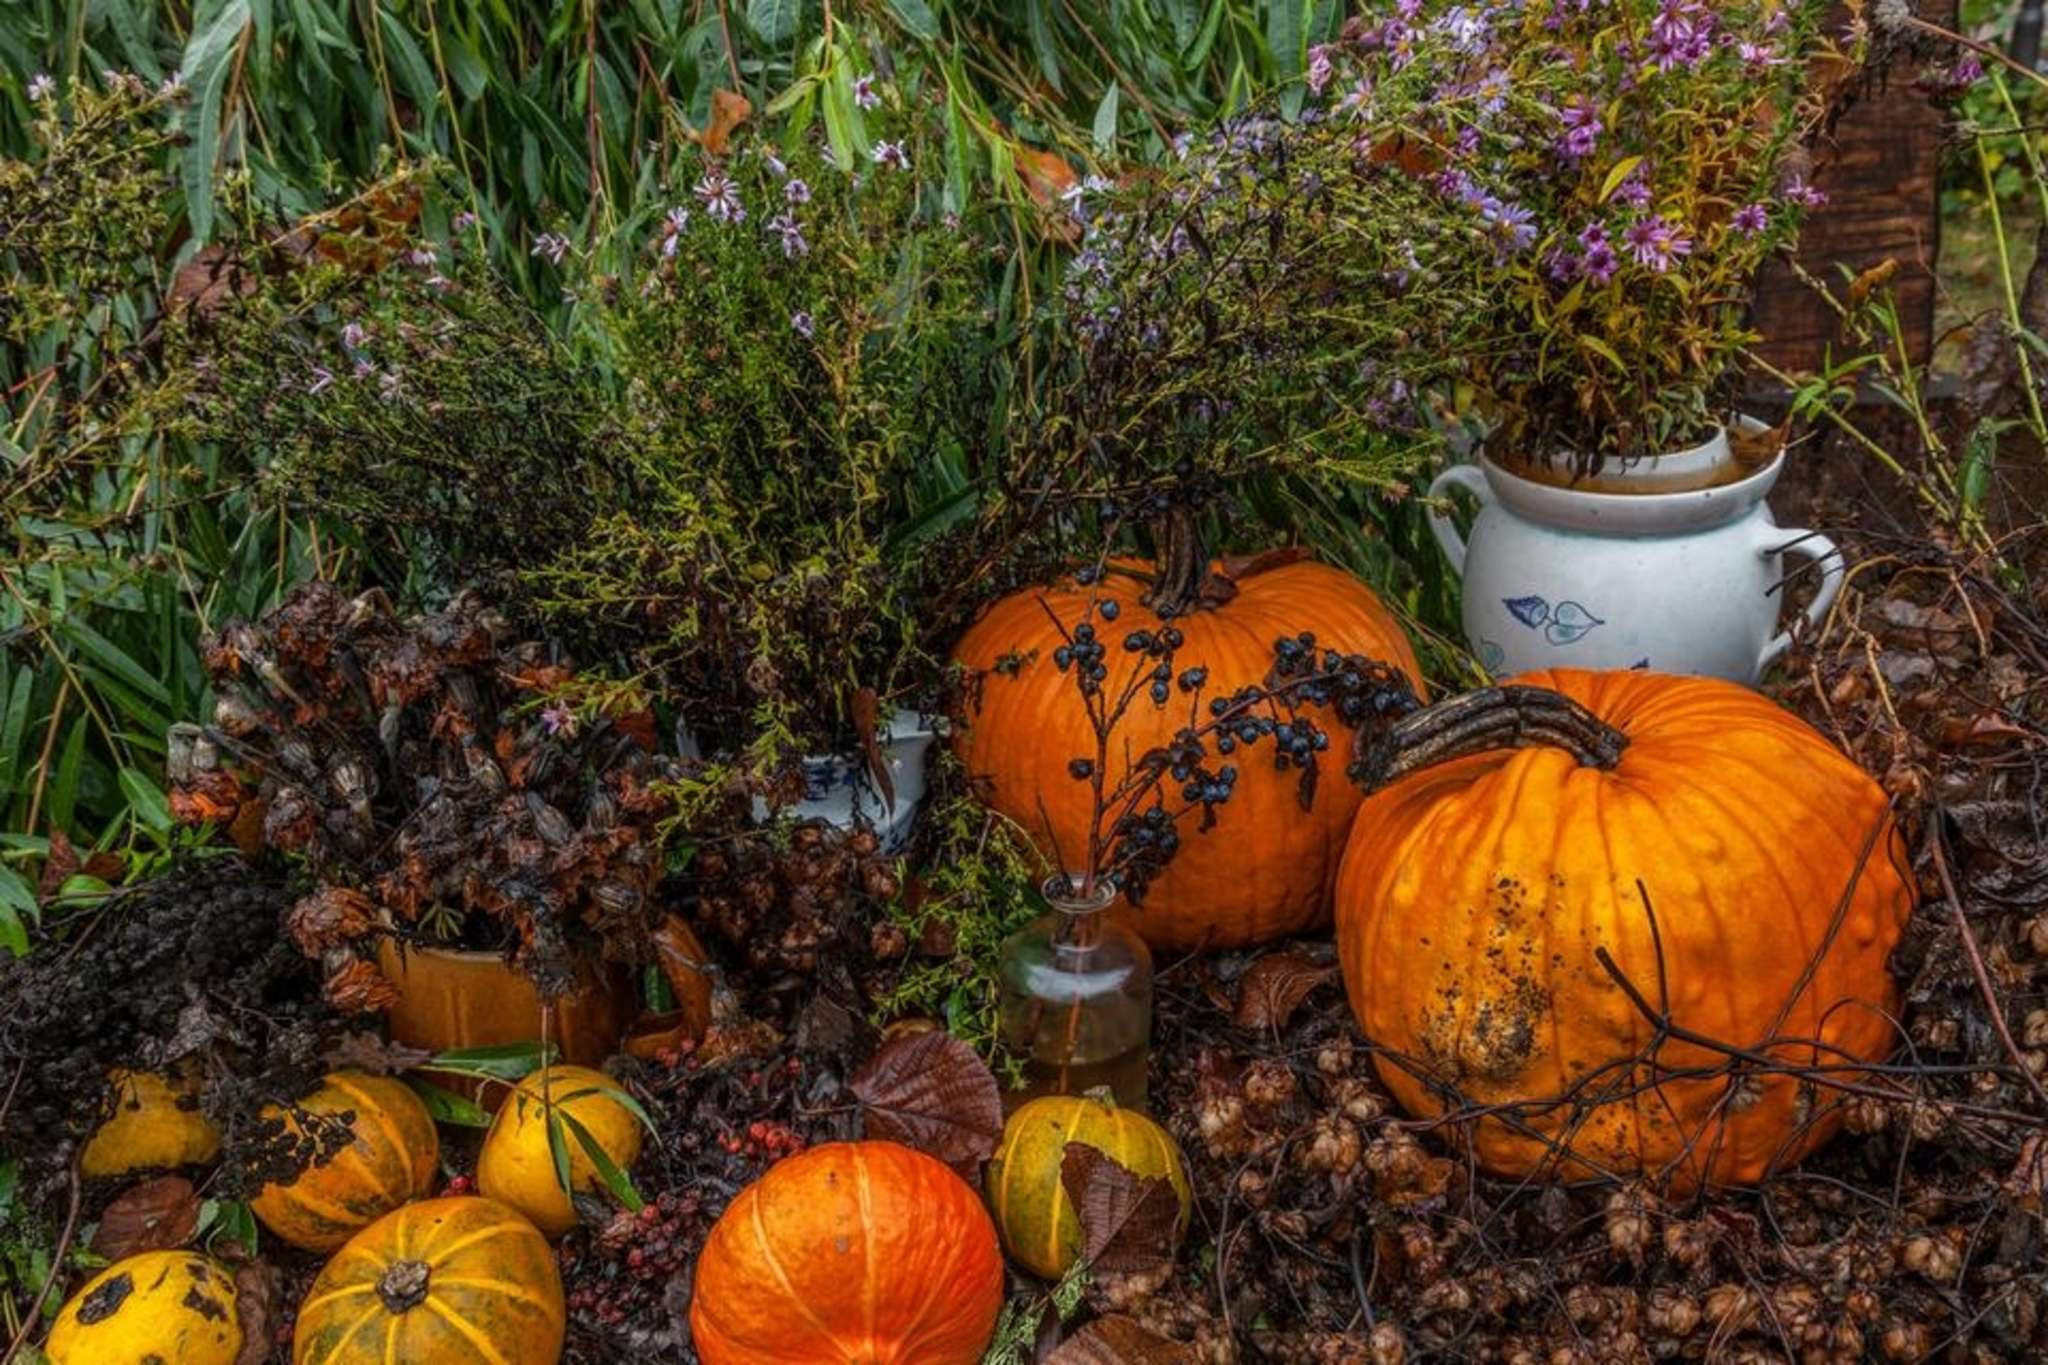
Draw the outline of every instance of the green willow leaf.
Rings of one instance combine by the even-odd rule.
[[[179,67],[191,93],[185,124],[189,143],[184,160],[183,181],[186,194],[186,212],[194,243],[203,244],[211,237],[224,93],[234,66],[233,59],[250,24],[249,0],[224,0],[209,15],[202,5]]]

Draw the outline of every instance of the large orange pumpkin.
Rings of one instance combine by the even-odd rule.
[[[697,1264],[690,1321],[695,1348],[703,1365],[976,1365],[991,1340],[1003,1298],[1004,1272],[995,1229],[978,1195],[951,1169],[930,1156],[887,1141],[826,1144],[781,1161],[738,1195],[713,1228]]]
[[[1268,679],[1277,639],[1312,632],[1317,646],[1392,664],[1420,689],[1420,666],[1398,623],[1367,587],[1334,567],[1296,560],[1228,577],[1225,565],[1213,565],[1211,583],[1228,585],[1166,619],[1146,603],[1153,587],[1148,564],[1115,564],[1092,588],[1072,582],[1018,593],[995,604],[968,630],[954,651],[967,673],[957,751],[993,806],[1031,832],[1044,850],[1076,861],[1087,847],[1092,795],[1089,783],[1071,776],[1070,761],[1095,755],[1094,735],[1071,676],[1056,669],[1053,654],[1063,641],[1051,618],[1072,629],[1095,603],[1115,603],[1113,621],[1092,617],[1098,637],[1109,643],[1107,688],[1115,690],[1131,669],[1152,670],[1156,661],[1119,647],[1129,633],[1175,626],[1184,638],[1173,668],[1206,668],[1205,698],[1222,696]],[[1247,754],[1239,781],[1212,828],[1189,837],[1131,914],[1133,925],[1156,950],[1173,951],[1247,945],[1326,924],[1331,885],[1360,795],[1343,777],[1342,745],[1332,745],[1308,810],[1301,807],[1298,772],[1275,770],[1270,749]],[[1126,773],[1128,760],[1166,743],[1189,722],[1189,702],[1176,691],[1164,706],[1140,694],[1115,727],[1107,782],[1114,784]],[[1341,726],[1325,708],[1316,721],[1341,741]]]
[[[300,1307],[294,1338],[293,1365],[386,1365],[390,1362],[488,1361],[500,1365],[556,1365],[566,1332],[565,1304],[554,1253],[536,1228],[519,1215],[490,1199],[457,1196],[408,1204],[358,1233],[323,1268]]]
[[[1731,1070],[1721,1043],[1767,1056],[1780,1066],[1831,1066],[1883,1058],[1892,1044],[1897,991],[1886,964],[1913,904],[1903,853],[1882,789],[1809,727],[1766,699],[1730,683],[1635,672],[1556,671],[1444,703],[1401,722],[1367,761],[1396,775],[1361,807],[1336,888],[1337,934],[1349,999],[1365,1034],[1409,1063],[1380,1059],[1380,1075],[1409,1113],[1440,1114],[1448,1090],[1472,1105],[1507,1107],[1471,1130],[1479,1162],[1500,1174],[1643,1174],[1680,1188],[1756,1181],[1814,1148],[1840,1124],[1840,1095],[1779,1071]],[[1678,1035],[1660,1039],[1652,1014],[1666,1013]]]
[[[277,1236],[302,1250],[333,1251],[369,1223],[431,1190],[438,1165],[438,1136],[424,1103],[402,1080],[356,1072],[337,1072],[326,1076],[317,1090],[299,1102],[298,1109],[324,1118],[349,1113],[350,1142],[326,1162],[307,1166],[292,1182],[267,1184],[251,1203],[252,1212]],[[265,1117],[282,1119],[288,1132],[297,1136],[303,1129],[294,1113],[271,1107]]]

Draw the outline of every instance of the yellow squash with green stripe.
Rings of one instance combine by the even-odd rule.
[[[1022,1105],[1007,1121],[1001,1143],[986,1176],[986,1191],[1007,1251],[1014,1260],[1042,1278],[1056,1280],[1069,1270],[1084,1248],[1079,1218],[1060,1178],[1066,1147],[1070,1142],[1090,1146],[1140,1178],[1167,1178],[1178,1197],[1181,1211],[1174,1232],[1176,1241],[1185,1230],[1191,1213],[1191,1192],[1182,1156],[1169,1134],[1143,1114],[1091,1096],[1047,1096]]]
[[[438,1167],[438,1135],[425,1105],[406,1084],[394,1078],[347,1071],[328,1074],[315,1092],[298,1103],[297,1112],[271,1106],[265,1116],[281,1119],[290,1135],[319,1137],[329,1129],[325,1123],[307,1124],[301,1113],[323,1119],[346,1118],[351,1141],[328,1161],[309,1166],[291,1183],[267,1185],[252,1202],[252,1210],[270,1231],[293,1246],[310,1251],[331,1251],[395,1208],[429,1193]]]
[[[556,1365],[563,1348],[566,1318],[562,1287],[553,1251],[532,1223],[495,1201],[474,1196],[435,1199],[409,1204],[359,1232],[326,1264],[301,1305],[294,1335],[293,1365]]]

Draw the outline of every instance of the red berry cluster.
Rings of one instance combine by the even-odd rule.
[[[804,1150],[808,1144],[806,1140],[787,1125],[774,1120],[758,1120],[749,1124],[744,1134],[728,1133],[719,1138],[722,1148],[732,1154],[767,1163],[771,1163]]]
[[[443,1197],[454,1197],[474,1194],[476,1190],[476,1183],[473,1175],[457,1174],[449,1178],[443,1190]]]
[[[579,1326],[600,1333],[633,1320],[654,1320],[662,1312],[661,1297],[670,1280],[689,1263],[699,1249],[707,1229],[696,1193],[662,1192],[637,1212],[620,1212],[599,1231],[573,1234],[558,1250],[569,1313]]]

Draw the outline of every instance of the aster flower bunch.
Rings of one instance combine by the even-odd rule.
[[[1703,439],[1729,418],[1726,389],[1752,336],[1746,321],[1750,283],[1763,260],[1794,238],[1803,215],[1825,198],[1807,179],[1804,143],[1827,119],[1831,82],[1815,78],[1822,64],[1851,61],[1850,40],[1827,32],[1818,0],[1472,0],[1397,0],[1392,9],[1348,26],[1339,42],[1317,53],[1310,82],[1369,153],[1424,181],[1465,220],[1464,246],[1490,281],[1486,307],[1469,318],[1468,377],[1503,456],[1586,467],[1606,457],[1654,454]]]
[[[846,169],[821,141],[741,134],[716,154],[702,147],[678,162],[666,193],[649,211],[631,273],[569,279],[595,320],[610,369],[620,376],[618,457],[637,497],[610,510],[529,579],[548,618],[603,638],[631,670],[685,700],[683,720],[709,752],[729,755],[747,784],[773,793],[801,755],[856,749],[864,725],[932,689],[939,672],[925,645],[930,597],[948,592],[955,559],[935,551],[947,520],[924,517],[935,499],[957,494],[977,472],[990,428],[993,337],[981,291],[992,246],[974,227],[947,213],[921,165],[939,166],[939,154],[885,86],[873,81],[862,90],[872,148]]]
[[[1424,460],[1436,440],[1418,413],[1417,397],[1449,372],[1455,322],[1480,304],[1478,275],[1462,256],[1462,216],[1446,211],[1433,188],[1373,159],[1342,121],[1313,110],[1296,123],[1256,111],[1181,142],[1166,167],[1117,184],[1091,177],[1067,196],[1078,239],[1067,273],[1042,427],[1014,453],[1010,473],[1016,502],[1027,506],[1066,505],[1112,529],[1145,536],[1157,560],[1185,568],[1192,577],[1159,585],[1155,600],[1170,615],[1193,605],[1210,562],[1204,545],[1222,548],[1249,519],[1230,515],[1231,500],[1255,482],[1296,481],[1393,489]]]

